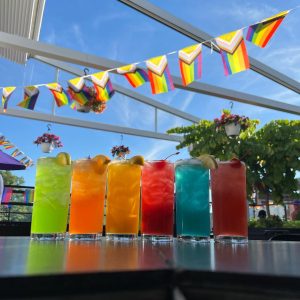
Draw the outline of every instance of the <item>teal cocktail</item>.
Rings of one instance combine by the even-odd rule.
[[[175,172],[176,192],[176,226],[177,236],[182,239],[203,240],[209,239],[210,235],[210,221],[209,198],[209,170],[203,167],[200,160],[196,159],[188,159],[176,162]]]
[[[72,172],[70,156],[66,153],[59,153],[56,157],[40,158],[37,163],[35,192],[32,216],[31,233],[31,238],[63,238],[66,232],[70,197],[71,173]]]

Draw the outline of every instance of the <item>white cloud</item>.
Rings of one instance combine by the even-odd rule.
[[[51,32],[47,34],[45,38],[45,42],[51,44],[55,44],[57,39],[57,36],[55,30],[51,29],[53,30],[49,31]]]
[[[144,157],[148,160],[158,159],[162,159],[162,154],[163,156],[166,152],[170,152],[170,153],[175,150],[175,146],[177,146],[173,143],[164,141],[155,141],[147,152],[145,152]]]
[[[73,24],[71,28],[71,32],[75,37],[75,41],[77,41],[77,42],[83,51],[87,51],[87,45],[85,41],[79,24]]]

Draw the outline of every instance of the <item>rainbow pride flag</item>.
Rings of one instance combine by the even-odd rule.
[[[11,143],[11,142],[7,140],[8,141],[5,141],[1,142],[1,144],[4,148],[4,149],[8,150],[14,148],[15,146],[15,145]]]
[[[117,73],[121,75],[124,75],[125,77],[132,87],[136,88],[140,86],[149,81],[147,73],[143,69],[135,67],[137,66],[133,64],[130,65],[128,65],[117,68]]]
[[[79,77],[68,81],[68,85],[69,87],[68,92],[70,96],[70,98],[82,105],[86,104],[90,99],[90,95],[88,91],[88,89],[85,84],[84,78],[80,77]]]
[[[24,100],[17,104],[19,106],[27,109],[34,110],[39,93],[39,89],[37,87],[33,86],[29,86],[24,88]]]
[[[32,189],[25,189],[24,194],[24,203],[29,203],[34,201],[34,190]]]
[[[53,95],[54,98],[57,106],[59,107],[70,104],[71,102],[71,98],[70,96],[63,88],[59,83],[51,83],[46,85]]]
[[[97,96],[97,100],[103,102],[105,102],[109,100],[113,95],[115,91],[110,80],[108,72],[104,71],[106,72],[101,72],[93,74],[91,76],[92,81],[96,90]]]
[[[172,79],[169,70],[168,65],[167,58],[164,54],[163,56],[155,57],[150,59],[146,61],[146,63],[148,70],[148,75],[151,86],[152,92],[152,94],[156,94],[168,92],[174,89],[174,87]]]
[[[12,198],[13,190],[11,187],[4,187],[4,188],[1,201],[2,204],[6,204],[10,202],[11,198]]]
[[[201,44],[197,44],[185,48],[180,50],[178,54],[179,60],[180,71],[182,79],[183,85],[186,86],[193,82],[194,80],[199,79],[201,78],[202,68],[202,46]]]
[[[287,10],[277,14],[273,16],[263,20],[260,23],[252,25],[248,28],[246,39],[247,40],[260,47],[264,48],[268,43],[278,28],[285,17],[290,11],[291,10]]]
[[[222,58],[225,74],[226,76],[240,72],[245,70],[250,67],[249,60],[245,43],[243,37],[243,30],[238,30],[223,35],[215,39],[217,45],[220,49],[220,53]]]
[[[12,158],[13,157],[16,157],[24,153],[18,149],[17,149],[15,150],[11,153]]]
[[[4,111],[7,109],[9,99],[12,94],[16,88],[16,87],[11,86],[13,87],[4,87],[2,93],[2,104]]]

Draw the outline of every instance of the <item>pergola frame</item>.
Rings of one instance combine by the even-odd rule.
[[[157,132],[157,110],[161,110],[196,124],[200,119],[197,117],[169,106],[114,83],[114,87],[117,92],[154,108],[154,131],[148,131],[96,122],[56,116],[54,108],[51,114],[44,114],[32,111],[27,111],[15,109],[9,109],[4,113],[2,110],[0,113],[5,115],[30,119],[57,123],[72,126],[82,127],[144,137],[153,138],[177,142],[181,141],[182,137]],[[128,64],[92,55],[87,54],[77,51],[39,42],[2,32],[0,32],[0,46],[2,47],[15,49],[30,53],[31,57],[77,76],[84,76],[84,71],[62,62],[67,62],[102,70],[106,70],[122,66]],[[300,115],[300,107],[282,102],[254,95],[199,82],[194,82],[188,86],[183,86],[179,77],[173,76],[172,75],[175,87],[185,90],[231,100],[293,114]],[[168,13],[144,0],[118,0],[172,28],[200,42],[211,38],[209,35],[176,18]],[[300,92],[300,83],[277,71],[251,58],[251,69],[260,74],[298,93]]]

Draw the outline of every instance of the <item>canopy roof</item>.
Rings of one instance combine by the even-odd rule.
[[[0,170],[23,170],[27,167],[24,165],[16,159],[5,153],[0,150]]]
[[[45,0],[0,0],[0,31],[20,36],[37,41],[39,38],[40,31],[45,2]],[[0,56],[10,60],[17,63],[24,64],[27,59],[28,53],[18,50],[11,49],[7,48],[0,48]]]

